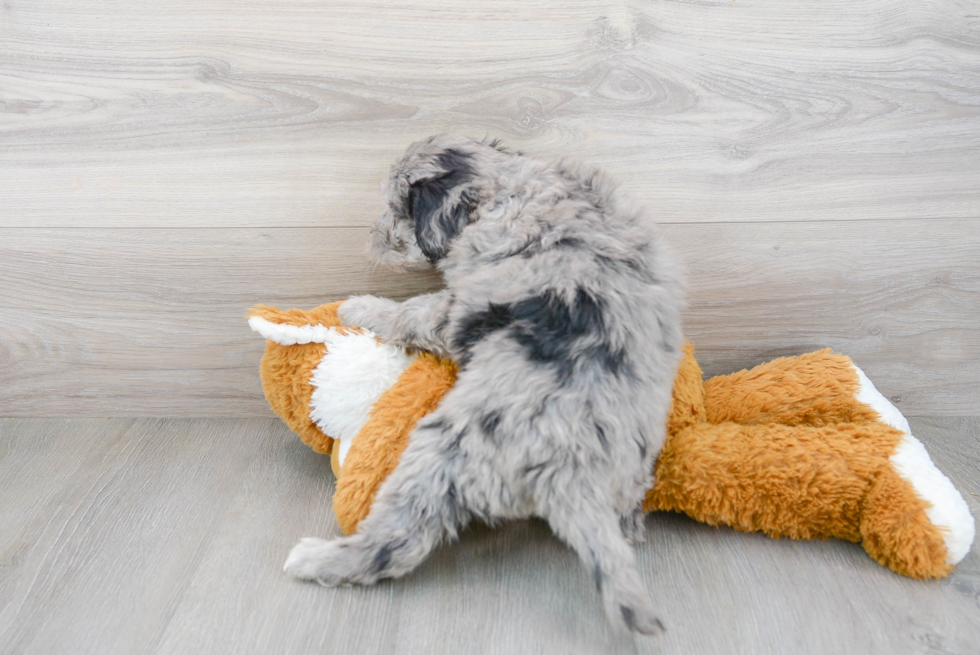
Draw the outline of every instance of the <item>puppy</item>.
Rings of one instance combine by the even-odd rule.
[[[419,422],[393,474],[382,484],[370,512],[354,535],[330,541],[303,539],[291,551],[284,568],[290,575],[327,584],[368,583],[409,573],[440,542],[453,538],[473,517],[485,522],[539,516],[579,555],[593,577],[611,622],[648,635],[663,630],[642,586],[630,542],[643,539],[642,500],[663,442],[673,380],[680,357],[683,286],[680,272],[646,212],[603,174],[567,159],[546,163],[462,136],[439,135],[414,143],[394,166],[384,189],[388,207],[373,227],[371,250],[376,261],[399,270],[435,265],[444,275],[446,290],[400,302],[369,296],[353,297],[339,308],[344,323],[368,328],[385,340],[433,351],[460,363],[458,379],[436,410]]]

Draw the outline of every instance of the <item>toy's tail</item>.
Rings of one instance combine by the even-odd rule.
[[[327,326],[320,324],[294,325],[275,323],[259,316],[252,316],[248,321],[251,329],[263,337],[280,345],[287,346],[300,344],[319,343],[333,345],[344,335],[334,326]],[[370,332],[363,331],[366,335],[373,336]]]
[[[700,382],[701,374],[690,351],[685,356],[689,386],[675,385],[669,438],[657,462],[656,480],[646,499],[644,509],[678,510],[711,524],[727,524],[745,531],[762,531],[774,537],[809,538],[837,537],[860,542],[876,561],[906,576],[925,579],[946,576],[971,550],[976,528],[969,506],[950,480],[938,469],[900,411],[885,398],[850,358],[824,350],[795,357],[777,359],[750,369]]]
[[[921,540],[908,537],[903,532],[914,533],[912,516],[894,511],[881,513],[873,526],[867,518],[861,532],[877,531],[874,540],[865,533],[864,546],[876,560],[902,573],[916,577],[943,577],[970,552],[975,536],[975,523],[969,507],[950,479],[937,468],[922,443],[912,434],[908,422],[898,409],[878,391],[862,370],[852,363],[859,380],[857,399],[878,413],[882,422],[904,434],[890,458],[894,482],[888,482],[885,476],[880,476],[873,486],[871,493],[886,499],[881,503],[868,503],[891,510],[901,490],[898,485],[910,487],[914,498],[922,505],[927,520],[920,522],[934,533],[938,532],[945,547],[945,572],[921,576],[905,572],[916,564],[909,542],[914,545]],[[897,552],[896,561],[902,555],[909,555],[910,563],[890,561],[884,553]],[[888,544],[888,540],[900,541],[904,539],[903,550],[897,545]]]
[[[267,340],[265,352],[260,365],[260,373],[264,393],[271,407],[304,442],[320,453],[328,454],[332,453],[334,440],[329,432],[324,432],[310,417],[312,386],[310,382],[314,371],[321,362],[328,348],[327,339],[337,338],[349,329],[341,327],[336,311],[342,302],[335,302],[309,310],[289,309],[283,310],[263,305],[254,306],[249,312],[250,327]]]
[[[252,329],[263,337],[280,345],[287,346],[316,343],[332,344],[339,336],[353,330],[341,326],[337,311],[342,301],[323,305],[313,310],[300,310],[296,309],[280,310],[275,307],[257,305],[249,311],[249,324]]]

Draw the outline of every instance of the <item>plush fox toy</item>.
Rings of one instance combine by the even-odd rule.
[[[902,575],[925,579],[945,576],[969,552],[976,528],[965,499],[935,466],[921,443],[911,433],[907,422],[848,357],[825,350],[770,362],[752,369],[704,380],[689,343],[676,377],[665,445],[656,463],[654,483],[646,495],[644,510],[677,510],[703,522],[793,539],[834,537],[861,543],[872,558]],[[370,332],[339,325],[336,302],[308,311],[258,306],[251,311],[250,326],[269,341],[260,368],[265,394],[275,412],[313,449],[330,456],[337,483],[333,504],[341,529],[349,535],[368,513],[378,488],[395,467],[416,422],[435,407],[456,378],[454,363],[378,341]]]

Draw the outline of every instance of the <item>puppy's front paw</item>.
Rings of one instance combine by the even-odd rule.
[[[296,578],[308,580],[321,580],[325,583],[329,584],[328,580],[323,579],[323,574],[326,562],[330,559],[333,548],[331,542],[316,538],[304,538],[295,545],[290,552],[283,566],[284,572]]]
[[[378,324],[388,308],[388,304],[392,301],[374,296],[366,295],[364,296],[354,296],[342,303],[338,309],[338,316],[344,325],[354,327],[359,327],[371,330],[378,330]]]

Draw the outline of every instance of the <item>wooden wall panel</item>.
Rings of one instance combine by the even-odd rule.
[[[267,414],[256,375],[263,344],[246,326],[246,309],[257,303],[310,307],[355,293],[382,292],[403,298],[436,281],[432,278],[401,278],[365,265],[366,229],[278,230],[185,230],[3,230],[0,246],[0,303],[4,308],[0,326],[0,415],[74,415],[231,416]]]
[[[885,395],[906,414],[980,414],[980,220],[916,221],[669,226],[666,237],[682,251],[690,269],[691,286],[685,327],[707,375],[722,374],[774,358],[827,347],[851,356]]]
[[[359,291],[404,296],[438,285],[436,278],[402,278],[367,269],[359,255],[365,230],[380,208],[378,189],[390,163],[409,141],[439,131],[496,136],[535,156],[575,155],[608,169],[655,211],[690,264],[692,281],[688,329],[711,373],[826,344],[853,355],[906,412],[971,413],[978,412],[977,276],[980,191],[980,19],[972,0],[783,3],[773,0],[707,1],[565,0],[555,3],[459,1],[444,6],[395,0],[204,0],[187,4],[137,0],[5,0],[0,12],[0,415],[267,415],[254,372],[260,349],[240,318],[254,301],[306,306]]]
[[[946,0],[913,6],[904,0],[830,1],[791,6],[777,0],[670,2],[567,0],[551,3],[463,1],[444,6],[383,0],[159,3],[146,0],[5,0],[0,18],[0,227],[277,227],[365,226],[378,208],[377,188],[394,156],[414,138],[441,131],[494,135],[537,156],[576,155],[607,168],[671,222],[980,217],[980,21],[971,0]]]
[[[375,271],[362,256],[368,230],[357,228],[314,229],[43,229],[0,229],[0,415],[268,416],[256,373],[264,343],[247,328],[244,311],[254,303],[308,307],[356,293],[375,293],[403,297],[438,287],[437,276]],[[665,226],[666,237],[686,261],[691,281],[687,331],[708,374],[726,372],[773,357],[830,346],[851,356],[904,412],[914,414],[976,414],[980,405],[980,223],[966,220],[815,223],[682,224]]]

